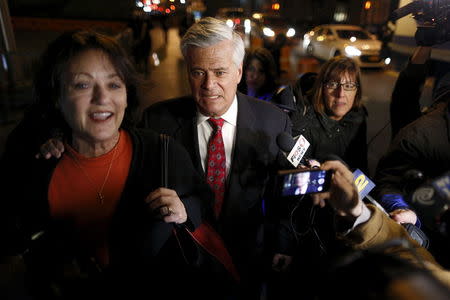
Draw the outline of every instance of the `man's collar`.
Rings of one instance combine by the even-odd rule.
[[[226,121],[228,123],[234,126],[236,126],[237,122],[238,104],[237,100],[237,96],[235,95],[232,103],[228,110],[221,116],[220,117]],[[197,125],[198,125],[209,119],[210,117],[203,114],[199,111],[197,109]]]

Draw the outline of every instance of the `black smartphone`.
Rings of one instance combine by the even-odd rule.
[[[313,193],[325,192],[329,190],[331,179],[332,171],[327,171],[318,169],[302,170],[295,169],[293,170],[284,170],[278,172],[278,178],[277,182],[278,188],[278,194],[283,197],[291,198]]]

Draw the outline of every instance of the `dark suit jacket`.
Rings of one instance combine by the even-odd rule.
[[[291,134],[291,124],[287,115],[272,104],[238,93],[238,110],[236,134],[233,156],[228,178],[223,207],[220,218],[217,222],[211,220],[224,239],[238,268],[242,271],[242,266],[261,265],[261,256],[263,247],[262,238],[262,226],[264,222],[263,207],[263,198],[267,198],[264,206],[268,207],[268,184],[277,170],[289,168],[285,159],[276,143],[277,135],[285,131]],[[144,112],[141,125],[171,136],[181,143],[188,151],[197,170],[204,175],[200,159],[196,121],[197,110],[195,101],[191,96],[159,102],[149,107]],[[283,252],[283,249],[276,249]]]

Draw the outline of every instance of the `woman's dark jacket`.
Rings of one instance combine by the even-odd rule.
[[[159,135],[149,130],[129,130],[133,146],[132,159],[128,177],[112,221],[110,233],[110,264],[108,274],[121,285],[110,285],[108,289],[117,288],[130,293],[139,282],[153,281],[149,278],[165,278],[160,271],[167,269],[167,278],[175,279],[169,275],[174,270],[169,267],[179,262],[176,247],[171,247],[173,224],[166,223],[151,215],[144,201],[148,194],[161,186],[161,169]],[[23,131],[19,130],[11,134],[0,162],[2,173],[0,183],[2,192],[1,209],[2,256],[37,252],[44,240],[47,245],[46,260],[53,261],[78,256],[76,245],[71,243],[71,235],[65,224],[52,220],[49,210],[48,197],[48,188],[52,174],[58,161],[53,158],[49,160],[35,159],[30,150],[18,147],[20,139],[24,138]],[[186,208],[188,220],[185,224],[192,230],[200,224],[204,211],[210,207],[213,197],[208,187],[196,172],[186,151],[172,139],[169,144],[168,187],[175,190]],[[51,269],[50,262],[47,268]],[[36,238],[33,242],[32,237]]]
[[[349,112],[339,121],[335,121],[324,115],[315,112],[312,105],[306,101],[297,104],[299,109],[292,113],[291,117],[293,125],[293,136],[303,135],[309,141],[310,145],[304,156],[306,158],[312,158],[321,161],[328,159],[330,155],[337,155],[347,163],[350,168],[358,168],[367,174],[368,165],[367,156],[367,128],[366,119],[367,113],[365,107],[353,109]]]

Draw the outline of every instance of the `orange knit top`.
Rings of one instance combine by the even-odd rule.
[[[66,144],[65,147],[66,151],[53,172],[49,187],[48,194],[50,213],[53,218],[69,221],[73,226],[78,236],[76,236],[86,253],[97,259],[101,266],[107,266],[109,261],[108,248],[108,232],[114,212],[123,191],[129,171],[132,157],[132,142],[130,137],[125,131],[121,130],[119,140],[115,147],[107,153],[98,157],[90,158],[85,157],[76,152],[73,148]],[[99,193],[103,195],[103,201],[100,200]]]

